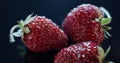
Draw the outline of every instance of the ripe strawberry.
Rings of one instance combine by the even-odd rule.
[[[54,63],[103,63],[103,61],[106,55],[110,49],[109,47],[106,54],[105,52],[104,54],[104,51],[101,47],[97,46],[97,44],[91,41],[87,41],[87,42],[78,43],[74,45],[72,45],[67,48],[62,49],[55,57],[54,59]]]
[[[67,37],[63,31],[54,23],[49,19],[48,19],[44,17],[38,16],[30,17],[33,15],[29,15],[26,19],[27,20],[23,21],[21,20],[18,25],[13,26],[10,32],[10,41],[13,42],[14,42],[14,37],[12,36],[21,37],[24,43],[27,47],[29,50],[36,52],[46,52],[58,49],[60,49],[66,46],[67,44]],[[16,32],[13,31],[17,28],[21,28]]]
[[[73,9],[66,17],[62,25],[65,33],[67,34],[67,36],[75,42],[80,42],[89,41],[93,41],[97,43],[98,44],[99,44],[103,41],[105,33],[104,34],[104,30],[107,34],[108,35],[110,36],[106,30],[110,30],[111,28],[106,26],[102,26],[102,25],[106,25],[106,24],[110,23],[111,19],[111,17],[107,11],[108,10],[105,10],[102,6],[100,9],[97,7],[93,5],[89,4],[85,4],[78,6],[79,7]],[[103,18],[104,16],[102,12],[102,11],[106,14],[108,18]]]

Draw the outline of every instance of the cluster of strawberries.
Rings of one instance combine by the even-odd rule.
[[[107,10],[102,7],[98,8],[99,7],[89,4],[83,4],[75,8],[69,12],[62,24],[63,30],[60,29],[59,26],[58,26],[49,19],[43,16],[34,16],[30,15],[23,21],[24,20],[19,21],[19,24],[13,26],[10,31],[10,42],[15,42],[14,37],[21,37],[22,40],[28,49],[34,52],[49,52],[55,50],[61,50],[55,55],[54,59],[54,63],[103,63],[103,61],[105,57],[110,49],[109,47],[105,53],[102,47],[100,45],[103,41],[105,36],[106,37],[111,36],[107,31],[111,29],[111,27],[105,26],[110,23],[111,19],[111,17]],[[18,28],[20,29],[16,32],[14,32],[16,28]],[[70,41],[70,39],[72,41],[72,45]],[[70,44],[70,46],[67,45]],[[106,17],[108,18],[105,18]]]

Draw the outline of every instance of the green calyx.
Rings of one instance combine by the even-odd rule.
[[[104,34],[105,38],[111,37],[111,35],[108,31],[112,29],[111,27],[107,26],[111,21],[111,18],[105,18],[102,16],[101,16],[97,19],[96,20],[100,22],[104,31]]]
[[[111,37],[110,33],[108,31],[112,29],[111,27],[107,26],[107,25],[111,23],[112,18],[110,14],[105,8],[101,7],[100,8],[100,9],[104,14],[106,17],[106,18],[103,16],[101,16],[97,19],[101,24],[104,31],[104,34],[105,38]]]
[[[99,63],[103,63],[103,61],[109,52],[111,48],[111,46],[108,47],[106,51],[103,51],[105,50],[101,47],[103,46],[98,46],[98,55],[99,53],[98,57]]]
[[[24,22],[25,21],[21,20],[18,22],[19,28],[23,28],[24,26]]]
[[[111,18],[102,18],[100,22],[101,22],[101,26],[102,24],[103,26],[109,24],[111,22]]]
[[[27,27],[25,27],[25,25],[31,22],[35,17],[34,15],[33,18],[31,13],[30,15],[28,15],[26,19],[24,21],[22,20],[19,21],[18,24],[13,26],[10,30],[10,35],[9,33],[10,39],[11,44],[12,43],[15,42],[14,36],[15,37],[20,37],[24,34],[23,33],[29,34],[27,33],[30,33],[30,29]],[[15,28],[16,30],[18,27],[18,29],[15,33]]]
[[[102,18],[100,22],[104,31],[104,34],[105,38],[111,37],[111,35],[108,31],[112,29],[111,27],[107,26],[111,21],[111,18]]]

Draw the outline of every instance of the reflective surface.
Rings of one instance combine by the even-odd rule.
[[[113,19],[110,25],[112,28],[112,30],[108,32],[110,32],[112,36],[112,37],[108,39],[104,40],[103,44],[104,49],[107,49],[108,46],[111,45],[111,49],[109,53],[106,58],[106,60],[110,60],[116,63],[120,63],[120,37],[119,39],[120,35],[120,4],[119,0],[1,0],[0,3],[0,10],[1,8],[0,17],[0,28],[1,26],[0,35],[0,63],[52,63],[53,61],[53,57],[56,52],[42,53],[39,54],[28,52],[22,43],[20,39],[21,38],[15,38],[16,40],[16,42],[12,44],[10,44],[9,39],[9,31],[12,26],[18,23],[16,22],[19,21],[21,19],[25,20],[25,17],[32,13],[43,16],[47,16],[46,17],[51,19],[62,28],[61,25],[61,24],[65,17],[68,12],[75,7],[81,4],[85,3],[89,3],[93,4],[97,6],[102,6],[106,8],[110,13],[113,18]],[[23,47],[19,46],[22,45]],[[24,52],[21,52],[22,51]],[[47,62],[48,61],[50,62]]]
[[[45,63],[53,63],[53,62],[54,58],[53,60],[55,53],[56,55],[56,51],[54,51],[47,53],[36,53],[28,51],[25,53],[24,59],[24,63],[42,63],[40,62]]]

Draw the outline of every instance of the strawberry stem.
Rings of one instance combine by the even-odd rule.
[[[98,19],[100,22],[103,17],[102,14]]]
[[[23,30],[26,34],[30,33],[30,29],[28,27],[24,27]]]

